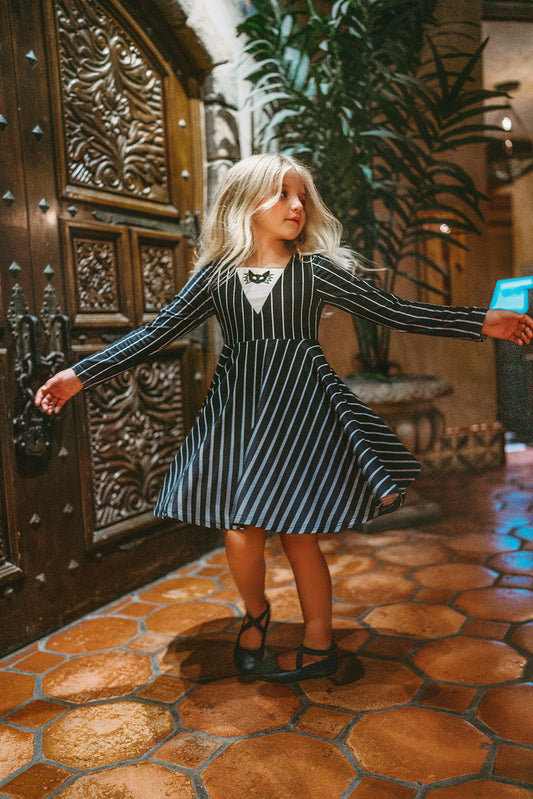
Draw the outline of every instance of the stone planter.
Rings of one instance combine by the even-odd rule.
[[[395,376],[382,381],[355,375],[342,378],[347,386],[387,424],[410,451],[415,455],[421,455],[432,449],[445,432],[445,422],[443,414],[434,406],[435,399],[453,393],[453,385],[447,380],[431,376],[413,376],[405,375]]]

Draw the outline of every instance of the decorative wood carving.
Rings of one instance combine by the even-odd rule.
[[[59,41],[60,71],[64,115],[66,160],[69,183],[92,189],[114,192],[128,197],[169,202],[163,79],[146,53],[107,11],[94,0],[56,0]]]
[[[88,392],[89,425],[97,529],[134,517],[153,508],[165,472],[185,436],[183,416],[182,383],[182,368],[180,360],[163,360],[141,365]]]
[[[138,324],[134,312],[135,297],[132,287],[132,269],[127,230],[124,226],[103,224],[91,222],[78,223],[69,219],[61,218],[61,227],[64,240],[69,286],[69,303],[75,329],[90,327],[122,327]]]
[[[114,242],[109,240],[96,240],[80,238],[74,238],[73,244],[75,263],[75,271],[77,283],[79,307],[79,311],[93,313],[99,311],[119,312],[119,302],[117,286],[117,260]]]
[[[136,310],[143,322],[149,322],[164,306],[168,304],[187,282],[188,276],[187,254],[189,235],[192,231],[187,232],[187,223],[184,223],[180,230],[174,232],[158,230],[152,231],[137,227],[128,228],[135,289],[134,290],[137,305]]]
[[[176,292],[175,269],[175,247],[171,247],[154,244],[140,244],[140,256],[142,269],[144,292],[144,310],[148,313],[157,313],[163,306],[167,304]]]

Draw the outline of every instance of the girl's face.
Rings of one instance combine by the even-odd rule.
[[[284,176],[281,193],[275,204],[266,210],[258,213],[252,218],[252,229],[255,237],[264,241],[273,239],[286,241],[296,239],[303,229],[306,219],[305,207],[306,193],[303,181],[297,173],[289,172]]]

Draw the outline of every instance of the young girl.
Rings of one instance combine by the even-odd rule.
[[[157,515],[224,530],[229,567],[247,609],[235,648],[235,663],[242,673],[254,672],[267,681],[288,682],[335,673],[338,656],[332,639],[331,580],[316,534],[346,530],[401,505],[406,488],[419,472],[419,465],[383,422],[352,394],[328,364],[317,341],[319,320],[324,306],[328,304],[402,331],[479,340],[491,335],[525,345],[533,336],[533,320],[525,314],[472,307],[455,308],[407,302],[383,292],[354,274],[355,255],[340,246],[342,228],[321,201],[309,171],[297,161],[281,155],[257,155],[241,161],[228,171],[203,229],[196,272],[176,298],[153,321],[51,378],[37,391],[36,402],[46,413],[57,413],[73,394],[109,379],[149,357],[214,314],[223,329],[225,344],[205,403],[167,475],[155,509]],[[277,532],[293,570],[304,619],[304,641],[296,651],[263,660],[270,608],[265,595],[264,542],[269,531]]]

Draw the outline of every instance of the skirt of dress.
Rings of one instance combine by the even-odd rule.
[[[236,529],[250,525],[282,533],[324,533],[353,528],[367,520],[398,508],[406,488],[419,472],[419,464],[386,425],[351,392],[330,367],[317,341],[260,339],[225,345],[208,395],[192,429],[181,448],[165,480],[155,511],[158,516],[174,518],[209,527]],[[380,499],[391,493],[401,494],[397,501],[388,506],[381,505]]]

